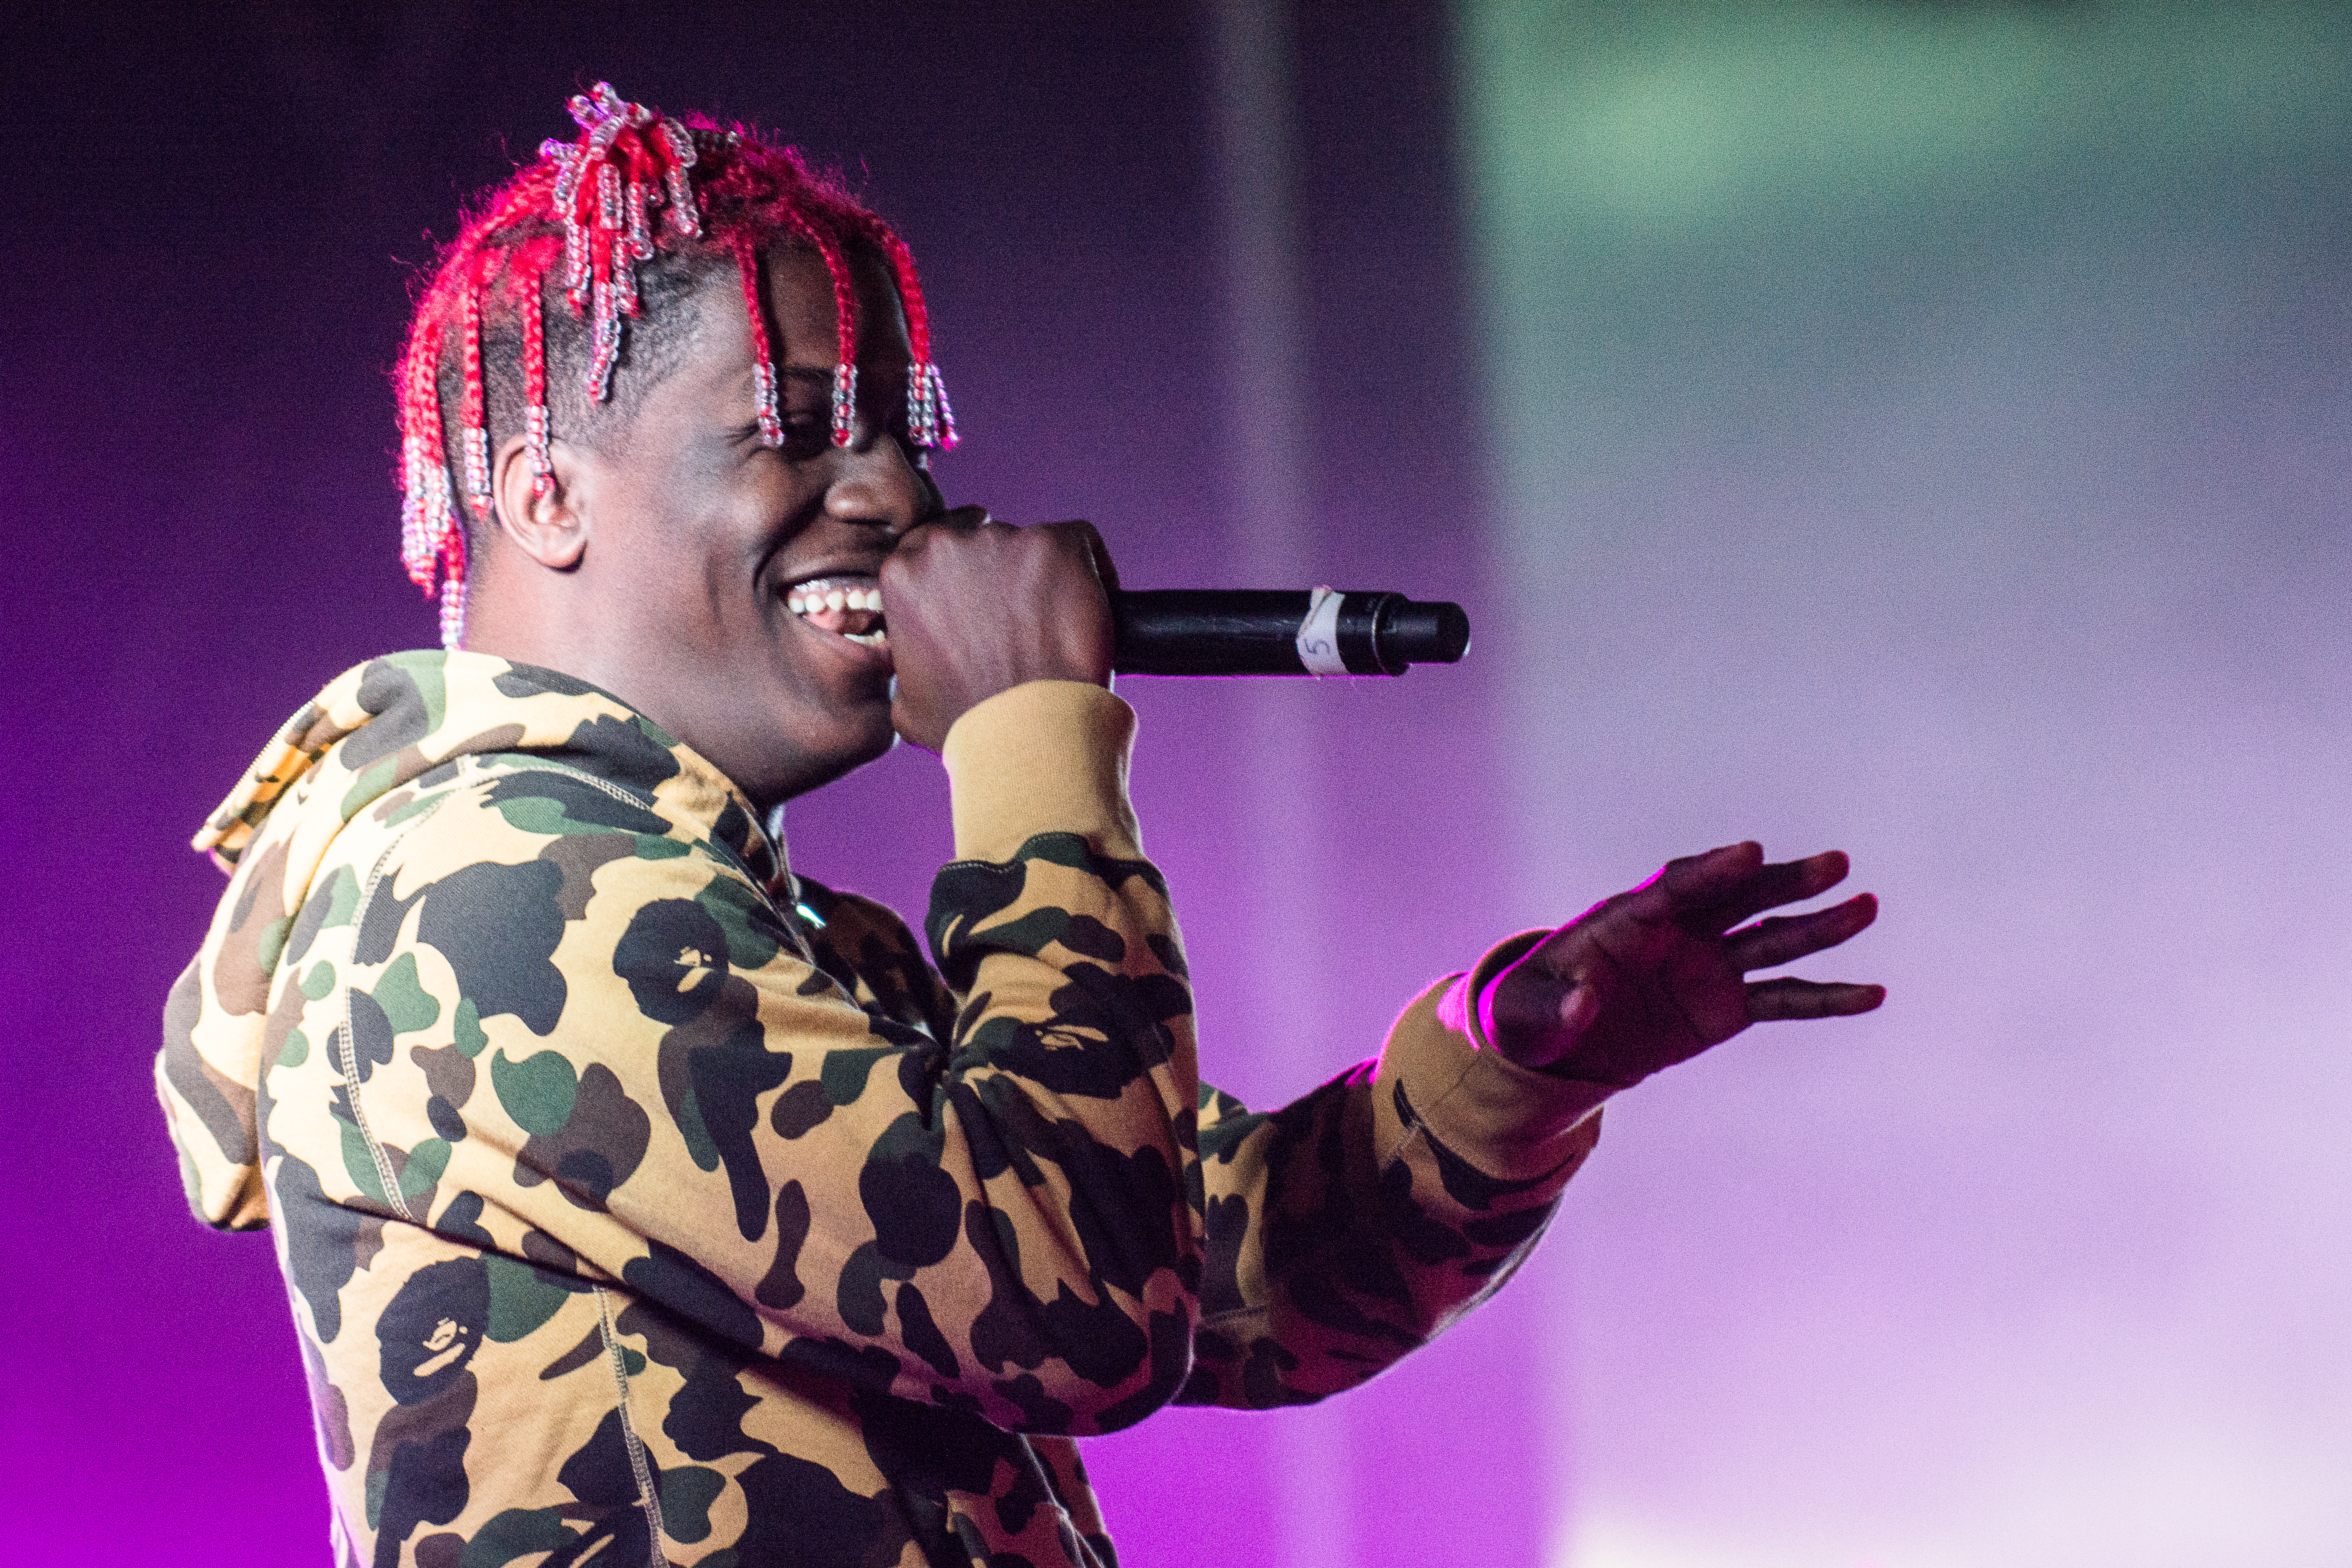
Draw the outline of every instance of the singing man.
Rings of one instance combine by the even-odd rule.
[[[1146,857],[1125,786],[1134,715],[1110,689],[1109,556],[1083,522],[1014,528],[943,503],[928,467],[955,432],[912,258],[892,229],[788,149],[597,90],[572,102],[578,127],[483,200],[422,295],[399,375],[408,570],[440,596],[444,646],[352,668],[289,720],[196,840],[234,872],[201,952],[169,996],[158,1079],[192,1205],[215,1226],[272,1229],[306,1361],[337,1564],[1097,1565],[1117,1560],[1073,1438],[1129,1426],[1171,1402],[1265,1408],[1319,1399],[1370,1378],[1479,1300],[1536,1241],[1614,1093],[1759,1021],[1859,1014],[1883,999],[1875,986],[1744,977],[1843,942],[1874,916],[1868,894],[1804,915],[1755,919],[1841,881],[1842,854],[1768,865],[1753,843],[1682,859],[1556,931],[1515,936],[1410,998],[1374,1058],[1275,1113],[1255,1113],[1199,1081],[1187,968],[1165,879]],[[881,755],[898,736],[940,753],[950,778],[956,858],[936,877],[923,947],[889,910],[793,871],[772,808]]]

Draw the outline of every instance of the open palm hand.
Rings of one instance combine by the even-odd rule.
[[[1849,864],[1843,852],[1830,851],[1787,863],[1766,863],[1759,845],[1747,841],[1670,862],[1647,883],[1605,900],[1546,938],[1489,983],[1476,1003],[1487,1038],[1512,1061],[1567,1078],[1621,1088],[1717,1045],[1755,1022],[1848,1016],[1874,1009],[1885,998],[1884,986],[1780,977],[1749,982],[1747,973],[1784,964],[1843,942],[1869,925],[1877,914],[1875,897],[1864,892],[1824,910],[1741,923],[1765,910],[1813,898],[1845,879]]]

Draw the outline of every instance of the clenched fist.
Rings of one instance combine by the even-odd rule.
[[[936,752],[958,717],[984,700],[1029,680],[1057,679],[1108,684],[1114,638],[1108,599],[1118,582],[1108,551],[1090,523],[1072,521],[1018,528],[991,521],[982,509],[967,506],[909,531],[881,567],[879,580],[897,682],[892,722],[903,738]]]

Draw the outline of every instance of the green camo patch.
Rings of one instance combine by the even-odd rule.
[[[387,1202],[381,1178],[376,1169],[365,1139],[356,1125],[349,1121],[338,1120],[341,1152],[346,1172],[362,1197],[381,1204]]]
[[[460,1568],[503,1568],[520,1558],[555,1552],[577,1538],[563,1521],[560,1506],[534,1510],[509,1509],[490,1518],[466,1545],[460,1559]]]
[[[569,1298],[570,1292],[529,1264],[498,1254],[488,1254],[484,1260],[488,1271],[489,1304],[487,1335],[494,1342],[510,1342],[520,1340],[550,1321]]]
[[[725,1478],[719,1471],[700,1466],[684,1466],[661,1471],[658,1481],[658,1494],[664,1528],[671,1537],[684,1542],[698,1542],[710,1534],[709,1508],[724,1489]]]
[[[429,1027],[439,1016],[440,1004],[422,987],[415,952],[403,951],[387,968],[369,994],[383,1010],[395,1035]]]
[[[446,1140],[436,1137],[419,1142],[409,1152],[400,1173],[400,1186],[404,1198],[414,1197],[425,1192],[436,1184],[446,1168],[452,1147]]]
[[[502,1048],[491,1057],[491,1077],[498,1100],[516,1123],[530,1135],[551,1137],[561,1132],[570,1119],[578,1092],[578,1081],[572,1065],[561,1053],[551,1050],[538,1052],[520,1062],[510,1061]]]
[[[476,1004],[472,997],[463,997],[459,1001],[453,1017],[454,1041],[459,1050],[468,1058],[477,1058],[488,1044],[487,1036],[480,1025]]]

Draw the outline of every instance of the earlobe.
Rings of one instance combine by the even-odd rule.
[[[527,435],[515,435],[501,445],[491,464],[493,501],[500,533],[532,560],[551,570],[568,571],[577,566],[584,553],[588,533],[577,449],[560,440],[550,443],[550,468],[542,481],[531,460]]]

